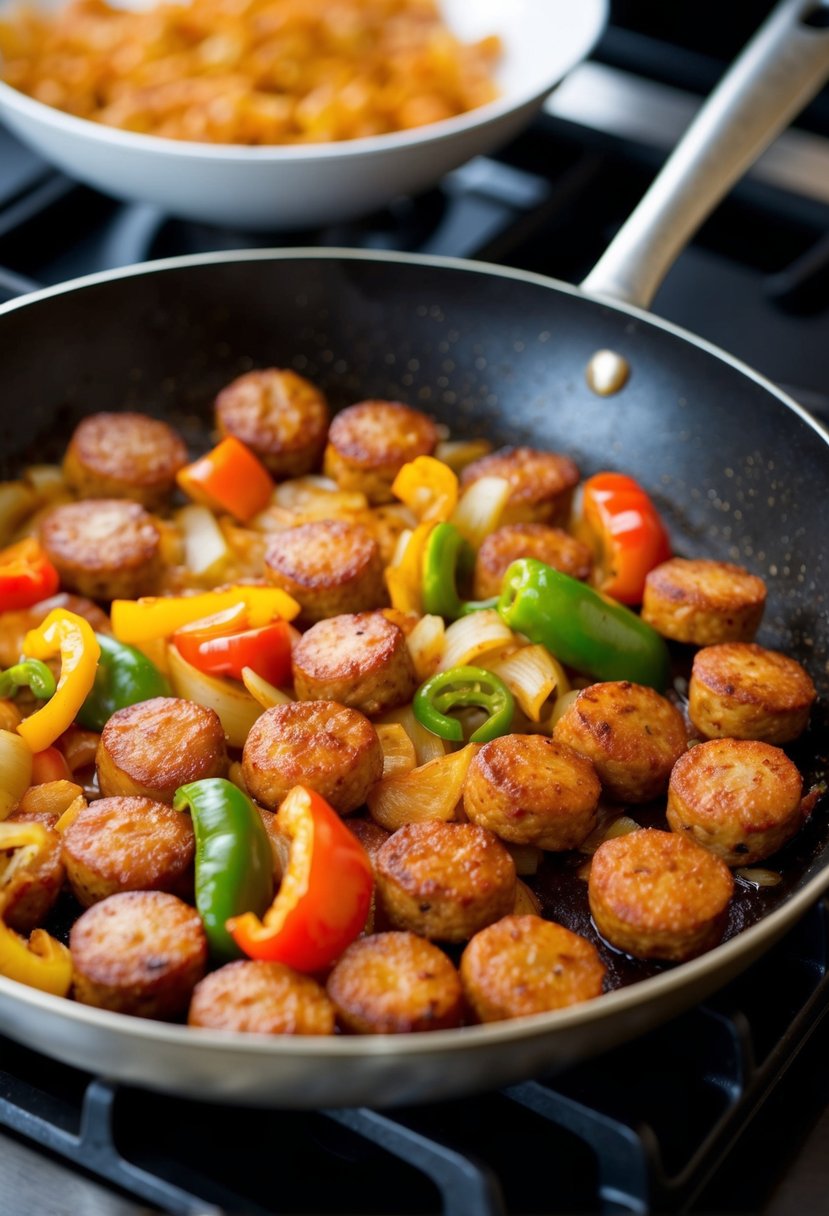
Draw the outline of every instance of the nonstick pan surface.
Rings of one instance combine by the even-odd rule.
[[[470,263],[390,255],[311,250],[226,254],[153,263],[51,289],[0,308],[0,367],[3,373],[2,475],[12,477],[24,462],[59,455],[76,421],[87,412],[131,407],[169,418],[195,440],[210,426],[212,400],[219,387],[252,366],[290,366],[326,389],[335,408],[370,396],[402,399],[445,421],[455,435],[486,435],[497,442],[526,443],[571,453],[585,475],[608,466],[630,473],[649,487],[668,523],[676,552],[742,562],[767,580],[770,601],[758,640],[800,658],[814,677],[821,697],[810,728],[794,754],[809,786],[824,776],[829,682],[829,545],[825,499],[829,478],[829,435],[769,383],[727,355],[634,308],[597,302],[574,289],[537,276]],[[0,979],[0,1029],[38,1050],[107,1076],[185,1095],[277,1105],[385,1104],[432,1099],[489,1087],[578,1059],[633,1036],[705,996],[769,947],[829,884],[829,829],[825,798],[797,840],[768,864],[785,876],[778,887],[739,891],[727,942],[697,960],[676,967],[610,968],[620,988],[593,1002],[541,1017],[448,1032],[378,1038],[285,1039],[204,1032],[95,1010]],[[600,347],[617,351],[631,362],[630,381],[616,396],[601,398],[588,388],[584,369]],[[554,882],[544,892],[547,912],[592,933],[583,913],[557,907]]]

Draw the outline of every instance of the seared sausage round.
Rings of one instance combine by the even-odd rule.
[[[274,707],[260,716],[251,729],[244,747],[242,765],[244,782],[251,796],[270,808],[277,808],[291,788],[300,783],[308,786],[324,797],[340,814],[347,814],[363,804],[370,789],[383,775],[383,752],[376,730],[363,713],[331,701],[294,702]]]
[[[516,877],[514,862],[504,845],[491,833],[471,823],[431,822],[407,824],[393,834],[377,853],[375,860],[378,901],[393,927],[407,930],[433,940],[463,941],[512,910],[515,895]]]
[[[63,469],[67,482],[84,498],[125,498],[135,500],[151,510],[162,507],[174,488],[176,474],[187,462],[187,447],[174,430],[164,422],[136,412],[94,414],[84,419],[75,430],[64,457]]]
[[[579,472],[574,462],[565,455],[523,447],[504,447],[466,466],[461,475],[461,485],[464,489],[482,477],[497,477],[506,479],[510,484],[510,492],[502,517],[502,524],[535,522],[549,524],[564,523],[568,518],[574,490],[579,480]]]
[[[179,785],[209,777],[224,776],[228,766],[223,730],[218,716],[213,710],[180,698],[157,697],[117,711],[104,726],[96,756],[96,764],[101,792],[104,796],[136,795],[171,803]]]
[[[137,890],[161,890],[192,898],[193,882],[194,834],[190,817],[162,803],[139,797],[99,798],[82,809],[63,833],[63,857],[69,882],[76,899],[85,907],[120,891]]]
[[[351,406],[335,415],[331,423],[324,460],[324,471],[345,490],[363,492],[373,504],[392,501],[391,484],[402,466],[420,456],[432,454],[438,441],[438,431],[433,421],[423,413],[398,402],[379,400],[367,400]]]
[[[521,844],[532,844],[546,850],[563,851],[577,847],[595,827],[601,786],[591,762],[567,746],[540,735],[511,734],[495,739],[483,745],[471,762],[465,782],[463,795],[464,811],[471,821],[492,831],[503,840]]]
[[[677,641],[702,646],[731,641],[751,641],[759,625],[765,605],[766,589],[763,580],[737,565],[712,560],[673,558],[658,566],[646,576],[641,617],[664,636]]]
[[[386,830],[369,818],[350,818],[347,822],[347,826],[363,847],[373,864],[377,853],[382,846],[390,837],[391,833]]]
[[[689,716],[696,730],[705,738],[726,737],[761,740],[773,744],[784,744],[797,738],[806,727],[816,695],[815,686],[805,669],[793,658],[751,643],[724,643],[700,650],[695,657],[689,688]]]
[[[160,531],[153,519],[139,503],[118,499],[93,499],[59,505],[46,514],[40,525],[40,539],[48,556],[58,571],[63,587],[94,599],[136,598],[154,592],[161,572]]]
[[[554,740],[568,745],[592,762],[607,795],[616,801],[638,803],[650,801],[664,793],[674,763],[687,747],[686,729],[681,715],[675,707],[653,689],[625,681],[597,683],[582,691],[557,722],[554,731]]]
[[[172,1018],[186,1012],[194,987],[206,972],[207,944],[199,913],[172,894],[156,891],[116,893],[88,908],[73,925],[70,936],[75,998],[85,1004],[142,1017]]]
[[[339,614],[359,612],[381,607],[387,600],[383,576],[383,565],[378,544],[366,529],[357,524],[339,520],[321,520],[286,529],[272,534],[265,556],[265,572],[270,581],[292,595],[301,605],[301,622],[311,623]]]
[[[583,580],[589,576],[592,566],[592,556],[587,546],[561,529],[538,523],[516,523],[500,527],[485,538],[478,551],[475,564],[473,590],[475,598],[484,599],[499,595],[504,575],[511,562],[521,558],[534,558],[572,577]]]
[[[23,866],[15,865],[2,875],[3,922],[19,933],[28,935],[34,927],[41,925],[58,898],[64,883],[65,873],[61,855],[61,839],[44,817],[39,818],[36,814],[19,813],[9,817],[10,822],[42,822],[45,835],[45,843],[32,860]]]
[[[271,368],[249,372],[237,378],[220,392],[215,403],[217,427],[222,436],[233,435],[251,448],[274,475],[281,478],[302,476],[318,467],[324,448],[329,419],[329,409],[324,395],[308,380],[289,370]]]
[[[314,624],[301,638],[293,650],[292,663],[296,695],[301,700],[331,700],[357,708],[369,715],[380,715],[410,700],[418,684],[413,664],[402,630],[380,611],[340,615]]]
[[[733,887],[732,875],[721,859],[684,836],[647,828],[605,841],[593,855],[588,886],[589,904],[594,921],[601,935],[616,948],[640,958],[680,961],[699,955],[718,943],[724,931]]]
[[[678,760],[671,775],[668,796],[667,819],[673,830],[689,836],[733,866],[751,865],[773,854],[799,830],[807,816],[801,802],[802,780],[796,767],[783,751],[767,743],[751,740],[715,739],[692,748]]]
[[[445,954],[430,942],[409,932],[388,932],[362,938],[348,947],[335,966],[327,982],[327,991],[336,1008],[340,1025],[346,1030],[356,1034],[405,1033],[453,1028],[460,1025],[462,1014],[462,990],[457,970]]]
[[[193,993],[188,1016],[188,1025],[202,1028],[275,1035],[333,1035],[335,1024],[334,1007],[323,989],[314,979],[275,962],[240,960],[226,965],[208,975],[197,984]]]
[[[466,947],[461,959],[460,970],[465,997],[479,1022],[491,1022],[548,1012],[591,999],[601,994],[605,969],[593,944],[562,926],[533,915],[508,915],[475,935]]]

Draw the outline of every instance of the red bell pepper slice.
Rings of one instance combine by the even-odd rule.
[[[27,538],[0,551],[0,611],[25,609],[54,594],[59,586],[59,574],[46,555],[39,541],[33,538]]]
[[[645,490],[632,477],[614,472],[600,472],[586,481],[583,488],[582,509],[582,532],[593,544],[598,556],[594,582],[599,590],[623,604],[641,604],[647,573],[672,555],[669,538],[655,506]]]
[[[303,972],[317,972],[331,965],[364,928],[370,907],[373,884],[372,866],[364,849],[336,813],[320,795],[302,786],[293,787],[277,811],[276,827],[291,839],[289,862],[276,897],[261,921],[253,912],[229,919],[226,927],[244,954],[258,960],[277,961]]]
[[[32,760],[32,774],[31,785],[35,785],[62,780],[72,780],[72,773],[66,759],[61,751],[57,747],[51,746],[34,754]]]
[[[278,620],[257,628],[247,628],[247,618],[230,611],[179,629],[173,636],[173,641],[183,658],[194,667],[207,675],[228,676],[242,681],[242,671],[246,666],[269,683],[278,686],[291,680],[291,662],[292,630],[286,621]]]

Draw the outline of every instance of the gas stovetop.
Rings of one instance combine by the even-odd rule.
[[[431,1216],[554,1216],[559,1213],[676,1211],[783,1214],[825,1212],[829,1183],[829,1019],[829,910],[821,903],[774,951],[712,1001],[636,1042],[571,1070],[467,1101],[381,1113],[368,1110],[311,1113],[215,1108],[110,1085],[0,1039],[0,1196],[0,1214],[135,1216],[137,1212],[388,1214]],[[616,3],[613,10],[624,23],[611,28],[593,60],[572,74],[528,131],[496,156],[472,161],[431,191],[355,223],[307,233],[246,234],[183,222],[144,205],[119,203],[72,183],[0,131],[0,299],[46,284],[139,261],[208,250],[290,245],[349,246],[479,258],[579,282],[646,187],[722,65],[693,46],[656,41],[637,32],[637,14],[664,26],[673,7]],[[800,127],[784,136],[718,210],[669,275],[655,302],[655,311],[725,348],[790,390],[808,409],[829,418],[829,107],[824,97]]]

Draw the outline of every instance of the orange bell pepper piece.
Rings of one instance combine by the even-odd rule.
[[[180,488],[196,502],[208,507],[227,511],[242,521],[247,521],[267,506],[275,487],[269,472],[249,448],[234,436],[228,436],[207,454],[179,471],[177,478]]]
[[[669,538],[655,506],[646,492],[632,477],[614,472],[602,472],[586,480],[583,488],[582,517],[578,531],[592,545],[598,558],[593,581],[598,590],[624,604],[641,604],[647,573],[672,555]]]

